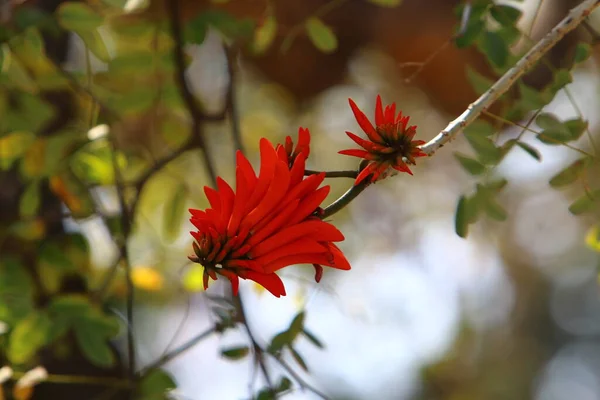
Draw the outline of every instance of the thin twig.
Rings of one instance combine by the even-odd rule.
[[[116,139],[112,133],[109,136],[111,146],[112,160],[116,190],[121,210],[121,228],[123,232],[123,236],[122,241],[119,245],[119,257],[124,263],[125,268],[126,290],[127,343],[128,361],[128,373],[130,378],[133,378],[135,373],[135,347],[133,315],[134,293],[134,288],[131,273],[131,266],[128,256],[127,239],[131,231],[132,224],[128,207],[125,200],[123,181],[117,158],[117,150]]]
[[[467,126],[473,122],[499,98],[511,88],[523,74],[527,72],[553,47],[568,33],[573,30],[584,21],[591,12],[600,5],[600,0],[585,0],[576,7],[539,42],[533,47],[489,89],[474,102],[457,118],[453,121],[435,137],[421,147],[422,151],[431,156],[453,138]]]
[[[325,400],[329,400],[329,397],[311,385],[305,380],[285,361],[279,357],[274,357],[278,364],[286,370],[298,383],[302,389],[305,389],[320,397]]]
[[[150,371],[158,369],[162,367],[172,360],[196,345],[201,342],[214,333],[218,331],[216,327],[212,327],[199,334],[193,338],[187,341],[173,350],[167,353],[148,366],[142,369],[138,375],[139,377],[143,377],[145,375]]]
[[[249,326],[241,297],[241,294],[236,295],[232,299],[237,312],[237,321],[243,325],[246,332],[251,343],[255,359],[259,366],[267,384],[268,391],[269,391],[273,398],[275,398],[276,391],[265,362],[265,352],[258,342],[257,342],[253,333]]]
[[[371,183],[367,178],[358,184],[353,186],[338,199],[333,203],[325,208],[319,218],[323,219],[327,218],[336,213],[342,209],[346,206],[371,184]]]
[[[226,109],[229,115],[234,146],[235,150],[239,150],[244,152],[244,145],[241,136],[240,119],[236,96],[236,84],[237,78],[235,70],[236,55],[237,51],[224,45],[227,58],[227,70],[229,77],[229,83],[226,95]],[[235,159],[235,153],[234,155],[234,161]]]
[[[200,110],[195,98],[191,91],[185,76],[185,60],[183,48],[184,44],[180,16],[180,7],[179,0],[172,0],[168,2],[168,8],[171,25],[171,32],[174,42],[173,56],[176,68],[175,78],[179,86],[181,94],[192,119],[192,138],[197,141],[198,146],[203,152],[204,165],[212,183],[216,185],[216,173],[206,145],[201,125],[203,121],[208,119]]]
[[[325,173],[325,177],[328,178],[350,178],[355,179],[358,175],[358,171],[354,170],[343,170],[339,171],[326,171]],[[322,173],[321,171],[309,170],[305,170],[304,176],[305,175],[306,176],[318,174]]]

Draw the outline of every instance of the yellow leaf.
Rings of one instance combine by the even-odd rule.
[[[193,292],[202,291],[204,288],[203,282],[204,268],[201,264],[195,264],[187,269],[183,278],[183,285],[186,290]]]
[[[49,179],[51,189],[65,204],[72,212],[76,214],[82,210],[82,203],[80,199],[74,194],[69,189],[64,179],[58,176],[54,176]]]
[[[164,281],[163,277],[155,268],[144,266],[140,266],[132,268],[132,280],[135,287],[145,290],[150,291],[158,291],[162,289]]]
[[[595,251],[600,252],[600,225],[594,225],[588,232],[586,236],[585,241],[588,247]]]
[[[24,154],[34,141],[35,137],[31,132],[21,131],[15,131],[1,137],[0,140],[0,169],[6,169],[10,168],[13,162]]]
[[[39,138],[29,147],[25,154],[21,165],[22,171],[24,175],[30,178],[34,178],[43,176],[45,168],[46,142],[43,138]]]

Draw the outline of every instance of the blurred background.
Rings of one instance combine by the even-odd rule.
[[[533,113],[502,120],[486,117],[498,145],[515,138],[535,148],[539,161],[517,146],[485,173],[485,179],[505,179],[509,182],[496,199],[508,213],[505,222],[482,217],[463,239],[454,232],[458,197],[473,192],[482,178],[465,172],[453,153],[474,154],[469,142],[462,136],[413,168],[414,176],[403,174],[376,183],[331,219],[347,238],[340,246],[352,265],[352,271],[326,271],[320,284],[314,284],[309,266],[290,267],[281,272],[288,294],[279,300],[247,280],[240,283],[249,322],[258,342],[266,347],[273,336],[288,328],[296,313],[306,310],[305,326],[325,345],[321,350],[303,336],[295,343],[310,372],[303,371],[289,354],[283,354],[298,374],[333,400],[473,399],[600,400],[600,292],[598,287],[599,245],[593,231],[600,207],[582,216],[573,216],[568,207],[600,177],[596,163],[578,182],[561,190],[549,186],[549,180],[585,153],[595,155],[594,142],[600,143],[600,84],[594,27],[600,27],[600,15],[592,13],[587,26],[566,37],[523,81],[540,94],[559,68],[571,69],[572,81],[542,108],[562,121],[578,117],[588,122],[589,133],[563,147],[540,142],[534,133],[521,131]],[[199,16],[220,12],[256,23],[252,44],[238,42],[236,28],[220,22],[208,24],[201,39],[184,30],[188,82],[205,115],[216,115],[233,103],[236,111],[201,123],[206,148],[219,176],[233,183],[235,175],[233,129],[238,129],[247,155],[256,167],[260,137],[281,143],[287,134],[295,138],[299,126],[310,128],[312,139],[308,169],[327,171],[356,169],[358,160],[336,154],[353,145],[343,131],[361,133],[347,102],[351,97],[371,118],[378,93],[385,103],[395,102],[417,127],[417,139],[430,140],[480,94],[466,70],[491,81],[500,73],[474,45],[458,49],[453,40],[465,15],[459,1],[437,0],[419,1],[308,0],[304,2],[252,0],[208,1],[179,1],[181,26],[197,24]],[[81,82],[105,100],[111,113],[79,94],[57,108],[85,122],[77,124],[67,115],[69,130],[87,135],[86,141],[69,162],[73,179],[87,181],[81,215],[69,204],[79,193],[62,174],[67,190],[57,190],[56,180],[45,190],[60,203],[59,231],[82,233],[89,249],[90,264],[84,275],[89,288],[101,283],[119,257],[118,241],[108,223],[122,214],[106,138],[115,136],[125,179],[138,177],[189,139],[191,119],[173,81],[175,67],[166,60],[174,44],[168,31],[150,28],[168,22],[169,1],[88,1],[106,20],[98,29],[109,59],[103,61],[80,26],[60,39],[44,40],[46,55]],[[192,244],[187,209],[209,207],[202,188],[210,183],[201,152],[192,148],[167,163],[144,184],[127,242],[135,289],[135,337],[140,369],[215,324],[214,299],[228,294],[223,278],[203,292],[197,271],[186,262]],[[233,329],[208,338],[165,365],[178,385],[169,395],[177,399],[248,399],[266,383],[249,356],[235,361],[222,357],[222,349],[248,344],[244,330]],[[578,0],[526,0],[518,2],[495,2],[523,11],[515,26],[525,35],[509,47],[514,54],[524,51],[563,18]],[[25,45],[4,45],[3,120],[15,112],[8,100],[15,90],[28,91],[6,60],[9,51],[35,82],[43,72],[40,59],[26,59]],[[25,220],[11,211],[23,185],[14,186],[9,162],[0,175],[2,243],[0,260],[15,250],[8,247],[15,223]],[[3,1],[2,20],[9,25],[18,8],[31,7],[54,13],[61,1]],[[335,33],[335,47],[317,43],[303,30],[306,19],[317,16]],[[126,289],[124,274],[119,269],[110,285],[110,303],[121,320],[125,319],[122,303]],[[35,95],[55,106],[63,104],[60,90],[39,85]],[[327,205],[353,185],[350,178],[327,179],[332,188]],[[44,207],[56,207],[42,199],[37,214],[46,225],[44,239],[53,235]],[[575,50],[580,43],[589,43],[591,57],[575,64]],[[297,387],[283,398],[318,399],[318,395]],[[15,146],[0,135],[0,153],[7,161]],[[273,377],[287,374],[277,362],[266,360]],[[127,351],[123,334],[116,344],[122,355]],[[46,125],[48,137],[60,129]],[[506,115],[502,104],[491,112]],[[143,54],[160,54],[148,61]]]

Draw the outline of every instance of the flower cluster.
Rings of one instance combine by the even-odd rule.
[[[197,230],[192,232],[194,254],[188,258],[204,267],[203,283],[206,290],[210,278],[216,280],[220,274],[230,280],[235,295],[238,291],[239,278],[253,280],[277,297],[286,295],[284,284],[276,273],[281,269],[296,264],[312,264],[315,269],[315,280],[319,282],[323,273],[323,266],[344,270],[350,270],[350,264],[335,243],[344,240],[344,236],[335,226],[322,220],[323,210],[320,206],[329,193],[329,186],[321,186],[326,173],[313,174],[305,178],[305,164],[310,152],[310,132],[300,127],[296,147],[288,135],[283,145],[273,146],[266,138],[260,140],[260,171],[257,175],[246,157],[238,150],[236,162],[236,181],[235,190],[221,178],[217,178],[217,190],[206,186],[204,190],[210,204],[206,210],[191,209],[191,222]],[[365,159],[367,163],[355,179],[355,185],[363,181],[370,183],[386,177],[389,168],[412,174],[408,164],[415,164],[415,158],[427,155],[418,148],[425,142],[413,139],[416,133],[416,126],[408,126],[409,117],[398,114],[394,103],[383,108],[381,99],[378,95],[375,112],[375,127],[350,98],[350,106],[359,124],[370,140],[365,140],[350,132],[345,133],[363,149],[344,150],[339,153]]]
[[[350,106],[359,125],[370,140],[365,140],[350,132],[345,133],[363,149],[342,150],[338,153],[353,156],[368,160],[366,167],[360,172],[355,182],[356,185],[370,176],[370,181],[374,182],[386,176],[386,172],[390,167],[398,171],[413,174],[407,164],[415,165],[415,158],[426,156],[417,146],[424,144],[423,140],[413,140],[416,133],[416,126],[408,126],[409,116],[403,116],[401,110],[396,116],[396,104],[387,105],[384,110],[382,104],[381,97],[377,96],[375,112],[375,127],[367,117],[358,107],[353,100],[349,99]]]
[[[222,179],[218,177],[216,190],[208,187],[204,189],[211,207],[203,211],[190,208],[191,222],[198,230],[191,233],[194,239],[194,255],[189,259],[204,266],[204,287],[208,287],[209,277],[216,281],[218,275],[228,278],[231,282],[234,294],[238,292],[239,278],[251,280],[261,285],[277,297],[285,295],[285,287],[276,272],[285,267],[297,264],[314,264],[316,282],[320,280],[324,266],[345,270],[350,269],[350,265],[341,251],[334,243],[344,240],[343,234],[333,225],[318,218],[320,206],[329,192],[329,186],[319,187],[325,178],[324,173],[304,177],[306,159],[309,154],[310,135],[309,130],[300,128],[298,144],[294,150],[290,136],[283,145],[273,146],[266,138],[260,140],[260,169],[258,177],[250,163],[241,152],[237,152],[236,185],[235,191]]]

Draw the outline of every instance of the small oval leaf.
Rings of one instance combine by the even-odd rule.
[[[585,157],[576,161],[568,166],[553,177],[549,181],[550,186],[558,188],[568,185],[576,181],[584,170],[587,162]]]
[[[249,352],[249,348],[246,346],[238,346],[240,347],[235,347],[222,350],[221,354],[225,357],[232,360],[239,360],[247,356]]]
[[[331,28],[320,19],[315,17],[309,17],[305,23],[305,28],[309,38],[315,47],[325,53],[331,53],[335,51],[338,45],[337,38]]]

